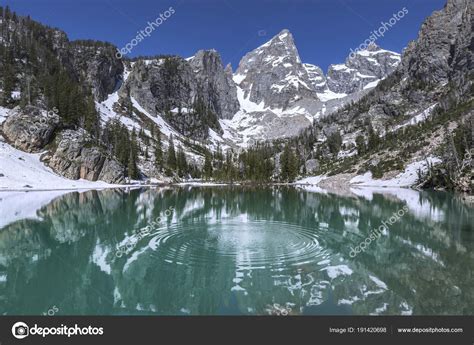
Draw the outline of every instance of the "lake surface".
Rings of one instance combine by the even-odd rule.
[[[78,192],[0,192],[0,312],[6,315],[32,314],[65,315],[288,315],[363,315],[474,314],[474,210],[458,197],[447,193],[392,189],[354,189],[342,195],[327,193],[316,188],[270,187],[182,187],[124,189]]]

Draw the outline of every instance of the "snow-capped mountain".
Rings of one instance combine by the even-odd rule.
[[[312,86],[318,93],[323,92],[327,89],[327,82],[326,77],[323,71],[320,67],[317,66],[312,64],[304,63],[303,66],[305,68]]]
[[[289,108],[295,102],[303,97],[310,98],[315,98],[316,93],[309,79],[308,74],[301,61],[291,33],[287,30],[283,30],[269,41],[256,49],[246,54],[241,60],[238,68],[234,76],[234,80],[242,90],[244,99],[259,105],[264,108],[283,109]]]
[[[233,79],[237,86],[238,97],[240,104],[240,110],[229,123],[230,127],[242,134],[244,142],[250,139],[263,140],[294,136],[322,116],[328,115],[348,102],[357,100],[369,90],[376,86],[379,81],[394,71],[400,60],[400,55],[380,48],[372,44],[365,50],[360,51],[352,59],[348,57],[345,64],[331,65],[326,76],[320,67],[302,62],[291,33],[285,29],[264,44],[244,56],[241,61]]]
[[[327,75],[327,85],[329,90],[336,93],[351,94],[366,89],[375,87],[379,81],[394,71],[399,64],[401,60],[400,54],[382,49],[374,44],[370,44],[366,50],[359,51],[352,57],[347,57],[345,64],[334,64],[329,67]]]
[[[202,171],[207,154],[233,149],[235,165],[239,164],[236,152],[256,140],[260,141],[308,135],[318,143],[324,143],[331,135],[337,145],[338,133],[348,155],[355,154],[356,135],[365,136],[361,125],[369,122],[381,134],[389,124],[411,123],[420,114],[428,114],[439,101],[438,96],[423,89],[424,85],[436,81],[446,88],[449,72],[454,64],[460,87],[452,91],[459,94],[469,89],[469,83],[465,83],[465,51],[469,48],[470,21],[464,16],[467,0],[449,0],[446,12],[448,27],[439,29],[444,20],[435,15],[423,27],[418,41],[409,45],[403,56],[383,49],[373,44],[341,63],[331,65],[325,75],[320,67],[301,61],[292,33],[284,29],[269,41],[246,54],[234,74],[230,65],[225,66],[216,50],[200,50],[193,57],[157,56],[152,58],[120,59],[115,58],[116,47],[107,43],[92,41],[69,41],[64,32],[40,25],[24,25],[32,19],[9,19],[6,31],[14,40],[1,39],[6,47],[15,44],[26,45],[14,51],[32,51],[25,38],[33,35],[28,31],[35,27],[35,35],[46,38],[35,46],[36,55],[27,60],[18,56],[7,63],[0,61],[2,72],[18,72],[6,78],[0,91],[3,103],[1,137],[5,139],[4,150],[20,149],[39,156],[33,157],[60,175],[74,179],[102,180],[111,183],[123,183],[134,171],[139,178],[176,178],[177,174],[168,168],[177,164],[162,161],[170,157],[171,137],[177,151],[195,171]],[[52,104],[60,108],[58,122],[53,118],[44,119],[44,113],[51,110]],[[29,81],[33,93],[25,94],[24,81]],[[328,155],[332,154],[328,148],[317,149],[312,150]],[[450,38],[460,36],[457,51],[449,47],[458,43]],[[371,93],[378,83],[392,73],[391,77]],[[56,73],[55,78],[46,78],[48,73]],[[272,158],[277,166],[278,152]],[[363,104],[356,102],[365,95]],[[32,69],[32,63],[42,67]],[[49,59],[55,60],[50,64],[44,63]],[[164,157],[156,159],[160,151]]]
[[[393,58],[394,54],[371,47],[367,52],[361,51],[354,61],[346,61],[345,71],[338,74],[338,68],[332,65],[326,77],[320,67],[302,62],[291,33],[285,29],[264,44],[245,55],[234,74],[230,65],[224,67],[219,53],[214,50],[199,50],[193,57],[161,56],[150,58],[139,58],[132,61],[115,59],[115,46],[107,43],[88,41],[69,41],[64,32],[56,29],[41,28],[52,41],[44,50],[50,49],[71,76],[86,89],[91,89],[99,116],[99,126],[105,129],[111,121],[116,121],[129,130],[152,136],[155,128],[159,131],[165,150],[171,137],[176,141],[177,148],[184,151],[188,161],[197,166],[204,164],[204,157],[197,147],[204,147],[212,152],[219,146],[223,149],[247,145],[251,142],[295,136],[320,118],[336,110],[347,101],[353,100],[389,73],[399,60]],[[41,124],[48,130],[29,134],[41,118],[38,114],[45,111],[45,105],[39,102],[35,111],[17,109],[11,112],[3,128],[4,136],[18,149],[33,148],[31,152],[40,152],[52,139],[57,141],[55,148],[63,150],[43,155],[43,161],[61,175],[74,178],[102,179],[111,182],[122,181],[124,169],[98,147],[84,148],[91,145],[88,133],[82,133],[80,129],[64,131],[55,123]],[[154,164],[147,155],[154,155],[155,149],[152,145],[147,152],[142,152],[137,158],[139,169],[148,176],[153,176]],[[11,21],[10,31],[15,32],[21,24]],[[142,147],[146,146],[146,139],[136,138]],[[94,152],[94,159],[79,158]],[[21,98],[21,91],[13,90],[12,95]],[[16,69],[24,70],[20,60]],[[55,132],[54,138],[44,133]]]

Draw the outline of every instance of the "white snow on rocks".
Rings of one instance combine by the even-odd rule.
[[[326,102],[335,99],[339,99],[344,98],[348,96],[346,93],[337,93],[332,91],[328,89],[327,89],[322,93],[317,93],[317,95],[321,102]]]
[[[238,85],[247,77],[245,75],[237,74],[236,73],[233,77],[233,81]]]
[[[377,80],[371,82],[364,86],[364,90],[370,89],[375,87],[379,84],[380,80],[381,79],[377,79]]]
[[[365,186],[384,187],[410,187],[416,184],[418,177],[418,171],[426,172],[428,168],[427,162],[430,164],[436,164],[441,162],[440,158],[434,157],[428,157],[426,160],[416,161],[408,165],[405,169],[405,171],[399,174],[395,177],[391,179],[384,180],[380,179],[374,179],[371,172],[366,172],[365,174],[356,176],[349,182],[353,185]]]
[[[392,131],[396,131],[401,128],[408,126],[417,124],[424,121],[428,119],[428,118],[433,112],[433,111],[437,105],[437,103],[435,103],[424,110],[418,114],[414,116],[408,121],[402,124],[395,127],[394,127]]]
[[[5,121],[8,116],[9,109],[1,107],[0,108],[0,124],[1,124]]]
[[[306,184],[313,185],[317,185],[322,181],[328,178],[324,175],[319,175],[317,176],[310,176],[299,180],[294,183],[297,184],[302,185]]]
[[[73,189],[80,189],[101,188],[114,186],[100,181],[95,182],[83,180],[71,180],[58,175],[51,169],[43,164],[40,160],[41,153],[27,153],[14,148],[7,143],[0,136],[0,175],[0,191],[5,190],[50,190]]]
[[[265,105],[263,100],[258,104],[251,101],[250,99],[250,95],[245,96],[244,92],[241,88],[237,86],[237,96],[242,110],[248,113],[253,112],[257,112],[264,111],[266,110]]]
[[[168,137],[172,135],[175,137],[181,137],[181,135],[176,131],[160,116],[154,116],[149,113],[132,97],[131,96],[131,100],[134,107],[139,111],[145,115],[150,119],[156,124],[157,124],[160,129],[160,132],[164,134],[164,135]]]

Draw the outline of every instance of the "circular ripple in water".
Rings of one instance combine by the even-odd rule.
[[[315,229],[311,229],[292,224],[268,221],[252,221],[242,222],[237,220],[227,221],[202,225],[171,224],[169,227],[160,229],[149,242],[148,247],[154,251],[154,256],[165,262],[193,266],[212,265],[217,264],[222,260],[229,260],[234,261],[238,267],[245,269],[259,269],[293,266],[315,262],[328,256],[322,245]]]

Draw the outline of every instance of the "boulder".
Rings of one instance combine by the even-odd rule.
[[[37,152],[43,149],[53,138],[55,132],[59,125],[60,121],[59,116],[52,111],[47,111],[37,107],[31,106],[26,106],[25,108],[15,107],[10,113],[8,117],[3,124],[3,132],[4,136],[14,147],[27,152]]]
[[[91,145],[90,136],[85,130],[67,130],[62,132],[57,139],[57,147],[55,151],[43,157],[43,161],[57,173],[65,177],[72,179],[84,179],[92,181],[100,180],[109,183],[121,184],[125,182],[124,167],[114,159],[107,156],[99,147]]]
[[[315,159],[310,159],[305,162],[306,173],[310,174],[318,170],[319,168],[319,161]]]

